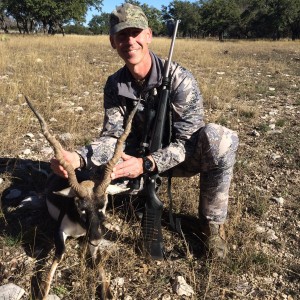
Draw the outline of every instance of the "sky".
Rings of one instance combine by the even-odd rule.
[[[121,0],[104,0],[103,2],[102,11],[106,13],[111,13],[116,7],[117,6],[118,6],[125,2]],[[172,0],[141,0],[139,1],[141,4],[145,4],[144,3],[150,6],[152,6],[158,9],[161,9],[161,6],[164,5],[164,6],[168,6],[171,1],[172,3]],[[86,16],[86,23],[88,23],[94,15],[98,15],[100,13],[97,11],[93,11],[89,10]]]

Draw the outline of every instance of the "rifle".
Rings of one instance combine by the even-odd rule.
[[[158,174],[145,175],[145,185],[146,199],[145,208],[142,221],[143,250],[154,259],[158,260],[162,260],[164,256],[163,239],[161,225],[161,219],[163,207],[163,204],[156,194],[156,186],[160,183],[160,178]],[[179,22],[177,19],[174,29],[168,59],[165,64],[161,91],[157,110],[155,118],[154,127],[150,145],[149,146],[149,153],[152,153],[162,148],[164,130],[167,117],[167,112],[169,105],[169,99],[171,78],[169,74],[171,61]]]

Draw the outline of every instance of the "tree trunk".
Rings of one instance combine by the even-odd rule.
[[[223,31],[220,31],[218,35],[219,37],[219,41],[223,41],[224,39]]]
[[[62,24],[59,23],[59,26],[63,35],[64,36],[65,36],[65,32]]]
[[[0,27],[3,31],[4,30],[5,33],[8,33],[8,29],[5,19],[3,15],[0,15]]]

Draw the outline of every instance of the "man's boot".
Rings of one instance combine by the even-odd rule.
[[[205,236],[205,244],[207,248],[209,256],[213,258],[219,258],[223,259],[226,257],[227,253],[227,248],[225,236],[224,224],[217,224],[206,221],[201,220],[201,227],[202,231]]]

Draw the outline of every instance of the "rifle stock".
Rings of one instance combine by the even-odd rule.
[[[156,194],[156,189],[159,178],[159,174],[154,174],[146,177],[145,178],[146,198],[145,209],[143,216],[142,223],[143,245],[144,251],[154,259],[161,260],[164,258],[163,240],[161,224],[161,219],[163,208],[163,204]],[[161,92],[159,100],[158,107],[156,114],[153,132],[149,149],[150,154],[162,148],[163,137],[166,120],[166,116],[169,104],[170,84],[170,76],[169,78],[170,67],[179,21],[177,19],[173,33],[171,45],[168,58],[165,65]]]
[[[163,207],[163,204],[157,196],[156,193],[156,181],[159,175],[155,175],[147,178],[146,187],[146,199],[145,208],[142,221],[142,225],[143,243],[144,251],[154,259],[159,260],[163,259],[163,239],[161,225],[161,219]]]

